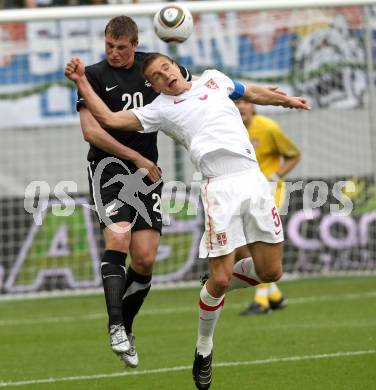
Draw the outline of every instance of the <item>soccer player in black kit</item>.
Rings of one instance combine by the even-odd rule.
[[[81,127],[85,140],[90,143],[90,149],[88,154],[90,190],[104,236],[105,248],[101,264],[101,273],[109,321],[108,328],[112,350],[130,367],[138,367],[138,357],[135,347],[135,338],[132,332],[133,321],[150,289],[153,267],[159,242],[162,225],[160,207],[162,183],[158,166],[157,133],[144,134],[135,132],[129,133],[112,129],[103,129],[85,106],[84,100],[79,96],[77,107],[79,111]],[[96,64],[87,67],[85,71],[90,84],[112,111],[125,110],[142,106],[153,101],[157,94],[142,76],[140,70],[142,62],[147,53],[136,52],[138,41],[138,29],[134,20],[126,16],[119,16],[110,20],[105,29],[106,59]],[[142,167],[149,173],[143,178],[142,187],[134,184],[144,175],[136,176]],[[142,201],[147,213],[143,212],[132,200]],[[188,81],[192,77],[187,70],[181,67],[181,72]],[[126,270],[126,258],[129,252],[131,256],[131,262]],[[99,175],[94,174],[98,166]],[[145,191],[147,185],[151,190]]]

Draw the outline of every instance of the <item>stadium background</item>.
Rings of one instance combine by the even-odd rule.
[[[157,39],[152,30],[152,16],[134,16],[140,28],[140,50],[168,52],[194,72],[214,67],[237,79],[278,85],[288,93],[307,96],[312,102],[312,111],[307,113],[267,108],[258,110],[277,120],[302,151],[303,159],[289,179],[301,189],[292,193],[285,225],[287,241],[284,267],[287,274],[297,276],[365,273],[369,274],[375,271],[376,169],[376,147],[374,73],[376,26],[376,6],[349,6],[286,10],[199,13],[195,15],[195,33],[186,43],[173,49]],[[103,246],[94,216],[82,205],[87,202],[86,156],[87,146],[82,138],[75,107],[75,91],[63,76],[64,63],[73,55],[81,56],[88,65],[103,58],[103,29],[108,18],[83,20],[60,20],[4,23],[0,25],[0,132],[1,136],[0,171],[0,290],[1,294],[61,289],[78,289],[100,287],[98,265]],[[204,266],[204,262],[196,262],[198,241],[202,231],[202,212],[188,213],[185,198],[197,198],[183,191],[184,187],[181,183],[171,203],[167,193],[175,187],[170,181],[179,180],[188,189],[197,189],[198,182],[188,158],[169,138],[159,134],[160,162],[166,184],[165,209],[182,209],[168,217],[170,224],[165,226],[154,281],[196,281]],[[33,206],[31,181],[46,182],[39,192],[47,207],[34,218],[23,208]],[[64,186],[63,181],[75,182],[78,186],[67,192],[76,200],[76,209],[63,207],[58,217]],[[345,195],[353,200],[354,209],[349,216],[336,216],[330,213],[330,206],[346,200]],[[348,185],[338,192],[334,184],[339,181],[351,181],[354,185]],[[328,188],[316,187],[317,180],[326,183]],[[302,213],[303,205],[312,213]]]

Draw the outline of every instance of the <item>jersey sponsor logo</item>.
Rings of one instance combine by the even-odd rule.
[[[106,86],[105,88],[107,92],[108,92],[116,88],[117,87],[119,86],[117,85],[110,87]]]
[[[178,104],[186,100],[187,99],[175,99],[174,102],[174,104]]]
[[[205,83],[205,86],[211,89],[218,89],[219,87],[217,83],[212,79],[209,80],[209,81]]]
[[[227,236],[225,232],[219,232],[221,233],[217,233],[216,236],[217,241],[220,246],[225,246],[227,243]]]
[[[145,86],[147,87],[151,87],[151,83],[150,82],[146,80],[145,82]]]

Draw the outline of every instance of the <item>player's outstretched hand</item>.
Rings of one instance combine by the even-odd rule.
[[[288,97],[285,103],[286,104],[283,104],[284,107],[291,108],[301,109],[310,110],[311,106],[310,108],[308,101],[304,98],[300,97]]]
[[[75,82],[81,77],[84,76],[85,72],[85,66],[84,64],[79,57],[73,57],[66,65],[64,73],[66,77]]]

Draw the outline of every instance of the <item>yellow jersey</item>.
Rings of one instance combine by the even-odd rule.
[[[252,144],[253,144],[258,162],[261,170],[267,178],[278,172],[281,165],[281,158],[288,159],[298,157],[300,152],[296,145],[287,136],[276,122],[271,119],[261,115],[254,115],[252,118],[252,122],[247,130]],[[281,179],[276,187],[275,200],[278,207],[281,207],[284,200],[284,186],[283,179]]]

